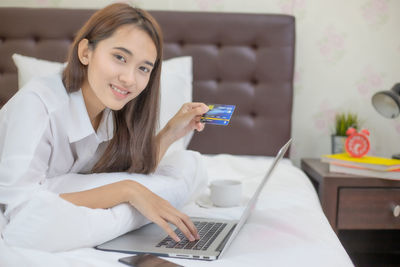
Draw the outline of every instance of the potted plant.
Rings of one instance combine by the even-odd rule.
[[[360,124],[358,116],[354,113],[348,112],[346,113],[340,113],[336,114],[335,119],[335,127],[334,132],[331,137],[332,143],[332,154],[343,153],[345,150],[344,146],[346,138],[347,138],[346,132],[348,128],[352,127],[356,129],[357,130],[359,130]]]

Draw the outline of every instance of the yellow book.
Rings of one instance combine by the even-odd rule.
[[[400,168],[400,160],[398,159],[385,158],[381,157],[369,156],[364,156],[360,158],[351,157],[346,153],[342,153],[340,154],[336,154],[324,155],[321,157],[321,161],[334,164],[358,167],[362,167],[364,168],[382,171],[392,171],[396,170]]]

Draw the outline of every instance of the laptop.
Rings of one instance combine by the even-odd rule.
[[[252,197],[248,202],[239,220],[226,220],[210,218],[190,217],[197,228],[201,239],[190,242],[175,226],[175,231],[182,241],[176,242],[171,238],[157,225],[153,223],[148,224],[142,227],[95,247],[97,249],[107,251],[119,252],[137,254],[151,254],[163,257],[168,257],[205,260],[215,260],[222,257],[241,229],[250,215],[264,186],[272,174],[278,163],[283,157],[291,143],[291,138],[279,151],[273,162]]]

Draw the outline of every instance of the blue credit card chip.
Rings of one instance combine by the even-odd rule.
[[[235,105],[212,104],[211,104],[209,106],[208,104],[209,110],[209,111],[202,116],[200,120],[201,122],[209,124],[220,125],[228,125],[233,113],[235,109]]]

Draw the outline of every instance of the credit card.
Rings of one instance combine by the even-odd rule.
[[[201,122],[209,124],[220,125],[228,125],[232,115],[235,109],[235,105],[214,104],[210,104],[209,106],[208,104],[209,110],[209,111],[202,116],[200,120]]]

